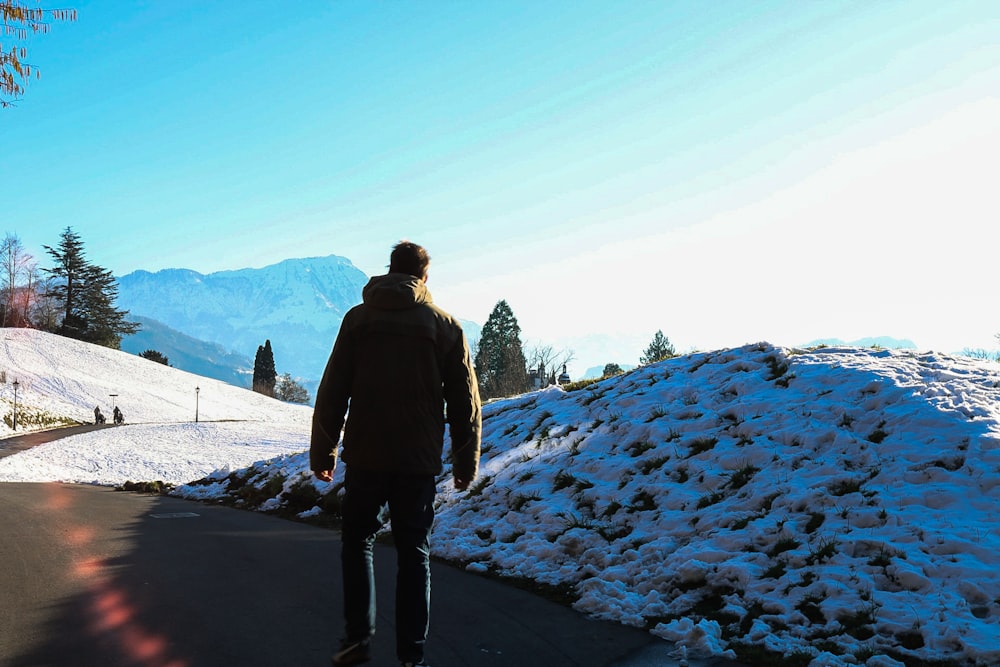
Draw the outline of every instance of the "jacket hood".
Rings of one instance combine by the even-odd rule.
[[[428,305],[434,303],[424,281],[412,275],[400,273],[390,273],[385,275],[372,277],[362,291],[363,302],[370,307],[386,310],[396,310],[414,307],[420,305]]]

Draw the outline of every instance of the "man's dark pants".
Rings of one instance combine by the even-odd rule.
[[[398,557],[396,592],[396,638],[397,656],[402,662],[423,660],[429,621],[430,595],[430,555],[429,537],[434,515],[435,479],[433,475],[413,475],[377,472],[353,468],[347,464],[345,472],[345,494],[342,504],[342,574],[347,640],[361,640],[372,636],[375,630],[376,608],[373,561],[373,550],[376,534],[383,524],[384,510],[388,505],[392,534]]]

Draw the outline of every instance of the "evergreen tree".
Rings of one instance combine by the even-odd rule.
[[[126,321],[127,311],[119,311],[115,306],[118,295],[118,284],[110,270],[90,265],[85,275],[85,283],[80,295],[81,311],[87,314],[88,326],[82,339],[87,341],[116,349],[120,348],[122,335],[132,335],[140,329],[138,323]]]
[[[168,366],[170,365],[167,356],[158,351],[150,349],[148,349],[137,355],[143,358]]]
[[[263,346],[259,346],[255,357],[253,381],[253,391],[272,397],[275,397],[275,388],[277,376],[275,366],[270,340],[268,338]]]
[[[68,227],[62,232],[60,244],[55,248],[43,246],[55,261],[55,267],[43,270],[52,278],[45,296],[52,298],[61,306],[61,318],[54,332],[69,337],[119,349],[122,336],[136,333],[140,328],[138,323],[127,321],[128,311],[117,310],[114,305],[118,295],[118,284],[110,271],[88,262],[85,256],[84,245],[78,234]]]
[[[654,336],[650,344],[646,349],[639,361],[640,365],[645,365],[657,362],[675,356],[675,349],[667,337],[663,334],[662,330],[658,330]]]
[[[530,388],[523,347],[520,337],[520,328],[510,307],[505,300],[501,300],[494,308],[482,330],[477,349],[474,362],[480,393],[483,398],[492,398],[512,395],[526,391]]]
[[[311,400],[308,390],[302,385],[291,377],[290,373],[284,373],[277,379],[277,383],[275,387],[275,398],[285,402],[304,404],[308,404]]]
[[[602,372],[602,377],[605,378],[610,377],[621,374],[624,372],[620,365],[612,362],[605,365]]]

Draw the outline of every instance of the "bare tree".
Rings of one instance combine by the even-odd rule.
[[[53,333],[59,329],[62,310],[62,304],[53,296],[55,280],[53,278],[43,279],[38,278],[36,272],[34,280],[35,287],[31,290],[33,301],[30,313],[30,320],[37,329]]]
[[[1000,351],[993,350],[993,351],[982,348],[964,348],[961,353],[963,356],[975,359],[1000,362]],[[1000,333],[995,336],[1000,343]]]
[[[301,404],[308,404],[311,400],[308,390],[297,380],[292,378],[290,374],[286,372],[277,378],[274,397],[282,401]]]
[[[22,289],[17,300],[19,304],[20,313],[19,317],[27,326],[32,327],[36,326],[34,314],[37,309],[38,300],[41,298],[39,288],[42,282],[39,274],[39,270],[36,262],[32,259],[26,266],[24,282]]]
[[[551,345],[540,343],[532,343],[526,350],[525,357],[530,371],[538,374],[543,386],[555,383],[556,376],[561,372],[562,367],[568,364],[576,358],[573,350],[561,349],[557,350]]]
[[[1,326],[6,327],[20,327],[29,326],[30,322],[28,317],[33,297],[32,284],[35,276],[36,266],[31,255],[26,252],[18,236],[9,231],[0,243],[0,268],[3,272],[0,276],[0,293],[3,297]]]

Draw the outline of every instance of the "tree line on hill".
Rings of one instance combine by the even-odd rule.
[[[140,328],[138,324],[128,320],[128,311],[117,309],[118,285],[111,271],[87,260],[84,241],[68,226],[62,233],[56,246],[43,246],[53,261],[50,268],[40,268],[15,234],[8,233],[0,244],[0,296],[0,321],[4,327],[33,328],[120,350],[121,337],[136,333]]]
[[[62,233],[58,245],[43,247],[52,259],[52,267],[39,267],[33,256],[26,251],[18,235],[8,232],[0,244],[0,327],[31,328],[119,350],[122,337],[138,333],[141,325],[128,319],[129,311],[116,308],[118,284],[111,271],[87,260],[84,240],[68,226]],[[253,390],[286,402],[307,403],[311,400],[307,390],[287,373],[278,376],[275,367],[269,340],[258,349],[254,372]],[[138,356],[169,366],[169,358],[157,350],[147,349]]]
[[[518,321],[506,300],[501,300],[495,306],[483,327],[480,337],[473,350],[474,368],[478,379],[480,395],[484,399],[512,396],[539,387],[557,383],[556,368],[563,367],[573,359],[573,351],[555,351],[551,346],[536,346],[527,350],[521,339]],[[650,364],[675,356],[675,348],[661,331],[657,331],[649,345],[640,358],[640,365]],[[624,372],[619,364],[611,362],[604,366],[602,377],[609,377]]]

